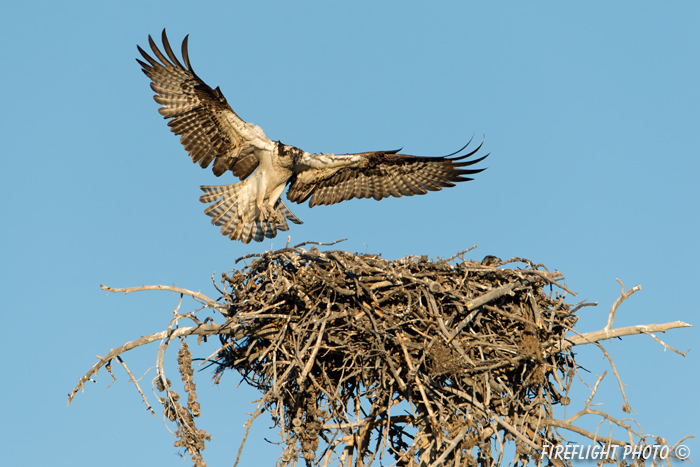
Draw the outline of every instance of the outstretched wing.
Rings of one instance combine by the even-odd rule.
[[[488,155],[472,160],[466,160],[475,154],[483,145],[483,141],[478,147],[467,154],[454,156],[465,149],[469,144],[450,156],[440,157],[420,157],[398,154],[398,150],[338,155],[326,154],[305,155],[301,160],[300,169],[292,179],[287,196],[290,201],[301,203],[310,198],[309,206],[329,205],[356,198],[372,198],[379,200],[391,196],[398,197],[425,194],[429,191],[437,191],[445,187],[451,187],[457,182],[472,180],[464,175],[473,175],[486,169],[470,169],[464,168],[484,160]]]
[[[165,30],[163,30],[162,37],[163,46],[167,57],[162,53],[149,34],[149,44],[156,58],[152,57],[140,47],[137,48],[146,62],[137,59],[143,71],[152,81],[151,87],[155,93],[154,100],[163,106],[158,110],[166,119],[171,118],[168,124],[174,134],[181,135],[180,141],[194,161],[204,169],[213,161],[213,172],[217,177],[229,170],[241,179],[245,179],[257,168],[261,150],[269,149],[272,143],[260,128],[244,121],[232,110],[219,88],[212,89],[195,74],[190,63],[187,48],[188,36],[182,41],[182,53],[183,65],[173,52],[168,41]]]

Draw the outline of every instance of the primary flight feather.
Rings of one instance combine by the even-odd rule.
[[[469,169],[465,168],[481,161],[489,155],[468,161],[482,146],[466,154],[458,155],[464,148],[446,157],[419,157],[400,154],[396,151],[376,151],[353,154],[311,154],[298,148],[268,139],[260,127],[242,120],[231,108],[219,88],[212,89],[196,75],[190,62],[187,48],[188,36],[182,41],[182,63],[171,49],[164,29],[162,36],[164,55],[149,35],[149,43],[155,58],[138,46],[144,61],[137,59],[143,71],[150,79],[155,101],[162,106],[157,111],[167,119],[172,132],[181,136],[180,141],[194,162],[206,169],[213,161],[213,172],[218,177],[229,170],[242,181],[231,185],[201,187],[205,194],[200,197],[200,202],[212,204],[204,211],[227,237],[247,243],[275,237],[278,230],[288,231],[287,219],[298,224],[302,223],[280,199],[285,187],[289,186],[287,199],[300,204],[309,199],[309,206],[330,205],[354,198],[372,198],[379,200],[391,196],[411,196],[454,186],[454,182],[473,180],[464,176],[478,173],[485,169]]]

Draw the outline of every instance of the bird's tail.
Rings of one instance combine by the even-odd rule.
[[[255,193],[252,187],[244,182],[221,186],[200,186],[204,194],[199,199],[202,203],[213,203],[203,212],[212,218],[212,224],[221,226],[221,233],[233,240],[239,240],[246,244],[253,240],[260,242],[265,238],[275,238],[278,230],[285,231],[289,229],[287,219],[297,224],[302,223],[286,206],[280,198],[275,204],[274,210],[268,219],[260,219],[260,213],[255,203]]]

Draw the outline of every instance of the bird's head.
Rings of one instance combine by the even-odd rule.
[[[278,149],[279,161],[282,166],[286,168],[293,168],[300,160],[304,152],[304,151],[296,147],[282,144],[283,143],[278,143]]]

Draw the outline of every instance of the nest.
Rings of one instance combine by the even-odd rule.
[[[245,268],[224,274],[222,291],[229,325],[237,332],[219,335],[223,345],[215,357],[217,379],[230,368],[239,372],[245,381],[265,394],[247,426],[263,411],[269,411],[281,431],[285,447],[279,465],[292,465],[303,458],[307,465],[326,465],[331,459],[342,465],[368,465],[380,457],[399,465],[490,465],[500,462],[504,442],[515,440],[518,457],[524,462],[534,457],[533,445],[560,443],[545,421],[552,417],[553,405],[569,403],[566,397],[576,366],[570,347],[562,346],[563,336],[576,322],[575,310],[563,302],[567,289],[561,283],[563,277],[525,259],[514,259],[504,263],[491,256],[480,263],[463,259],[465,251],[447,260],[429,261],[426,256],[388,260],[376,255],[288,248],[245,257],[252,260]]]
[[[173,285],[147,285],[125,288],[100,287],[115,294],[164,289],[181,296],[166,330],[143,336],[108,351],[84,374],[68,397],[69,404],[102,367],[115,379],[111,362],[120,363],[153,416],[155,411],[122,356],[131,349],[159,341],[153,385],[166,418],[177,425],[175,445],[187,452],[196,467],[206,467],[202,454],[211,435],[194,424],[202,409],[197,399],[193,360],[216,365],[215,382],[228,370],[235,370],[264,395],[248,421],[234,467],[238,464],[253,422],[264,412],[270,412],[286,446],[277,465],[368,466],[378,459],[381,465],[416,466],[501,466],[506,445],[515,445],[515,465],[533,462],[565,467],[573,465],[566,453],[571,445],[561,432],[574,433],[595,443],[584,455],[603,463],[644,465],[653,450],[653,460],[687,459],[686,436],[673,445],[660,436],[645,434],[638,422],[627,415],[632,410],[612,358],[599,341],[646,333],[667,350],[686,356],[652,334],[692,325],[679,321],[612,328],[619,306],[642,287],[638,285],[626,290],[620,279],[621,294],[611,307],[605,328],[581,334],[574,329],[577,310],[596,303],[564,304],[567,294],[575,295],[563,285],[563,276],[525,259],[469,261],[461,254],[435,261],[413,256],[391,261],[378,256],[300,248],[309,242],[290,248],[246,256],[248,266],[223,275],[220,300]],[[568,405],[568,396],[577,368],[571,348],[591,343],[599,348],[610,364],[624,402],[621,417],[611,415],[592,402],[607,371],[599,375],[583,408],[564,420],[553,417],[555,404]],[[177,361],[186,398],[181,396],[166,375],[163,360],[169,345],[180,342]],[[206,359],[193,358],[186,339],[196,335],[198,344],[217,335],[222,346]],[[588,414],[600,420],[594,433],[576,422]],[[193,312],[179,311],[186,295],[201,305]],[[224,324],[198,313],[205,310],[220,312],[227,318]],[[617,429],[626,435],[622,440],[613,435]],[[610,426],[607,434],[599,432],[602,425]]]

